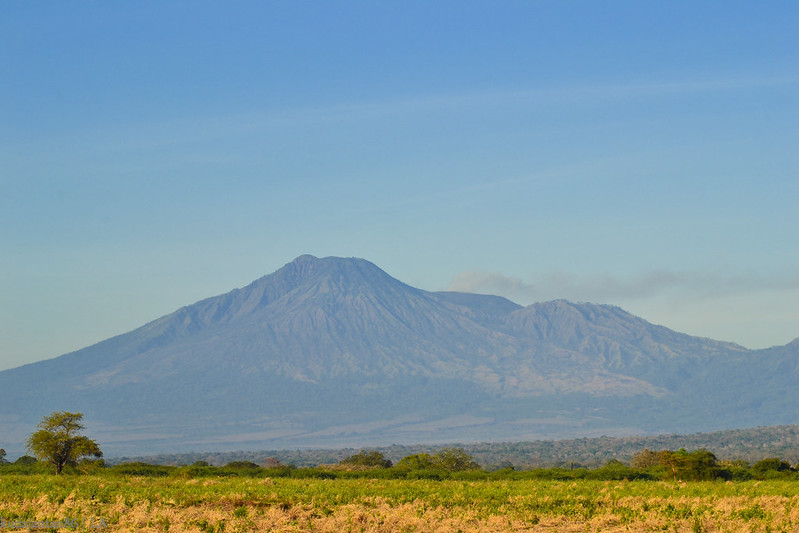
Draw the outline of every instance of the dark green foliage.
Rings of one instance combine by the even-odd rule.
[[[585,470],[577,469],[579,470],[571,470],[559,467],[552,468],[538,468],[527,471],[527,476],[523,476],[536,479],[559,480],[566,480],[578,478],[582,478],[584,476]]]
[[[397,468],[413,471],[427,470],[449,472],[456,472],[481,469],[480,467],[469,454],[468,454],[461,448],[445,448],[434,455],[424,453],[411,455],[404,458],[397,463]]]
[[[590,471],[586,474],[586,478],[590,479],[607,480],[648,480],[655,479],[655,476],[649,473],[634,469],[617,460],[611,460],[603,467]]]
[[[762,477],[772,475],[776,473],[787,473],[793,470],[792,469],[789,463],[778,458],[767,458],[752,464],[751,471],[753,475]]]
[[[264,470],[264,474],[268,477],[290,477],[292,472],[296,471],[296,467],[292,465],[281,465],[281,466],[266,468]]]
[[[334,479],[338,477],[337,473],[327,470],[320,468],[305,468],[303,469],[298,469],[292,472],[291,477],[296,478],[330,479]]]
[[[255,463],[247,461],[235,461],[229,463],[222,467],[216,469],[219,475],[228,476],[251,477],[260,477],[264,474],[265,469]],[[214,467],[206,467],[210,469]]]
[[[265,468],[248,461],[233,461],[222,467],[204,465],[201,461],[189,466],[167,466],[136,462],[124,463],[105,468],[102,460],[83,460],[75,467],[65,467],[64,473],[71,475],[91,474],[109,476],[171,477],[187,478],[232,477],[318,479],[364,479],[455,480],[468,481],[491,480],[543,480],[560,481],[575,480],[628,481],[639,480],[696,481],[717,480],[744,481],[753,477],[764,479],[794,477],[795,472],[786,461],[776,458],[763,459],[751,467],[744,461],[718,461],[713,453],[704,449],[689,451],[682,449],[676,451],[666,450],[636,454],[637,464],[629,465],[617,460],[608,461],[604,466],[592,469],[572,466],[519,470],[511,468],[489,471],[481,468],[462,449],[451,448],[433,455],[424,453],[407,456],[392,467],[342,468],[338,466],[299,468],[288,466]],[[21,458],[17,463],[1,465],[2,470],[8,473],[31,474],[42,473],[47,463]],[[370,456],[369,451],[354,456]]]
[[[223,468],[232,469],[257,469],[261,467],[257,464],[249,461],[234,461],[226,464]]]
[[[471,481],[478,481],[482,480],[491,479],[491,474],[485,470],[477,468],[479,469],[473,469],[450,472],[449,478],[454,480]]]
[[[461,448],[445,448],[434,456],[435,465],[438,467],[448,471],[454,472],[479,469],[480,467],[469,454],[468,454]]]
[[[25,455],[20,457],[12,463],[8,462],[0,464],[0,468],[4,474],[41,474],[51,471],[47,464],[36,460],[36,458]]]
[[[731,466],[723,469],[723,470],[727,475],[723,478],[733,481],[745,481],[749,480],[754,477],[748,468],[737,466]]]
[[[224,472],[219,468],[211,466],[198,466],[190,465],[185,467],[180,467],[176,473],[181,477],[192,478],[215,477],[220,477],[235,476],[236,472]]]
[[[407,456],[401,459],[397,464],[397,468],[400,468],[414,471],[430,469],[434,467],[434,459],[429,453],[420,453]]]
[[[418,470],[413,470],[408,472],[406,476],[407,479],[419,479],[436,480],[440,480],[444,479],[448,477],[448,473],[442,470],[438,469],[420,469]]]
[[[387,468],[350,469],[338,469],[334,471],[337,478],[346,479],[356,479],[360,478],[365,479],[406,479],[408,471],[391,467]]]
[[[719,477],[720,471],[716,457],[712,452],[704,449],[700,449],[687,454],[687,456],[684,462],[682,471],[684,480],[711,480]]]
[[[652,452],[645,450],[634,456],[633,465],[647,470],[652,474],[660,473],[662,477],[669,478],[674,481],[681,480],[687,481],[710,480],[718,478],[731,479],[731,473],[727,470],[722,469],[719,465],[715,455],[708,450],[702,449],[689,452],[684,449],[680,449],[676,451],[668,450],[662,450],[658,452]]]
[[[339,464],[343,465],[360,466],[379,468],[389,468],[392,466],[392,462],[386,458],[382,453],[376,450],[368,451],[362,449],[359,453],[352,455],[341,460]]]
[[[153,477],[164,477],[176,470],[176,467],[165,466],[161,465],[153,465],[141,462],[135,462],[131,463],[124,463],[108,468],[108,471],[116,474],[132,476]]]

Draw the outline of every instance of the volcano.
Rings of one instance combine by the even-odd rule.
[[[109,456],[199,450],[351,446],[399,443],[509,440],[704,431],[799,422],[799,341],[765,350],[748,350],[736,344],[685,335],[651,323],[614,306],[556,300],[523,307],[499,296],[421,290],[402,283],[365,259],[302,256],[245,287],[189,305],[130,332],[59,357],[0,372],[0,424],[10,452],[19,448],[41,417],[57,409],[84,413],[87,430]]]

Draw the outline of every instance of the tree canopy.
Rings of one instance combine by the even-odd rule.
[[[362,450],[360,452],[339,461],[340,464],[345,465],[354,465],[370,467],[384,468],[388,468],[392,466],[392,462],[386,458],[381,452],[374,450],[370,451]]]
[[[461,448],[453,448],[444,448],[434,455],[423,453],[407,456],[398,462],[397,467],[404,468],[410,470],[437,469],[453,472],[478,469],[480,468],[473,458]]]
[[[64,411],[57,411],[43,418],[38,426],[39,430],[30,436],[27,443],[27,448],[39,459],[50,463],[54,466],[56,475],[60,474],[65,466],[74,466],[80,458],[89,456],[102,457],[102,453],[97,443],[93,440],[79,434],[85,428],[81,423],[83,413],[72,413]]]

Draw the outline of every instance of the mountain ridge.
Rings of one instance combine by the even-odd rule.
[[[145,446],[152,452],[162,448],[235,443],[253,445],[324,445],[355,441],[479,440],[487,435],[519,439],[531,435],[566,437],[599,431],[611,434],[674,432],[796,422],[799,399],[792,389],[799,374],[799,341],[763,350],[749,350],[735,344],[687,335],[650,323],[615,306],[554,300],[523,307],[499,296],[418,290],[394,278],[364,259],[302,256],[246,286],[190,304],[133,330],[60,357],[0,372],[0,427],[19,438],[25,428],[53,409],[84,411],[87,422],[95,420],[113,447]],[[24,386],[34,379],[38,388]]]

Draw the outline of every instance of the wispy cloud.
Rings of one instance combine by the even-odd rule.
[[[799,84],[799,76],[766,77],[752,76],[732,78],[723,77],[703,79],[685,79],[607,84],[555,85],[547,87],[521,88],[422,95],[412,97],[362,102],[343,103],[325,107],[296,110],[291,120],[309,121],[328,120],[356,120],[384,118],[389,115],[405,115],[409,113],[451,109],[457,110],[500,105],[524,106],[531,105],[570,105],[578,101],[598,103],[610,99],[624,99],[634,97],[654,97],[765,89],[791,86]]]
[[[338,126],[343,123],[384,121],[411,115],[426,116],[438,112],[471,113],[478,109],[503,108],[514,110],[529,108],[546,108],[576,105],[603,105],[606,101],[634,98],[657,98],[721,92],[756,90],[799,85],[799,76],[771,77],[746,77],[647,81],[611,84],[560,85],[411,95],[368,101],[321,102],[316,105],[254,109],[243,112],[229,113],[219,112],[187,117],[144,117],[139,121],[114,127],[108,125],[83,131],[76,137],[74,131],[56,136],[46,148],[50,152],[65,144],[73,151],[77,148],[92,154],[98,151],[113,153],[150,152],[199,145],[207,151],[207,144],[237,137],[244,138],[277,135],[288,130]],[[26,147],[16,142],[12,147],[15,151]],[[37,138],[35,147],[48,139]]]
[[[799,274],[786,274],[767,277],[755,274],[723,275],[714,273],[663,271],[650,271],[636,276],[624,277],[611,275],[583,276],[562,272],[552,272],[540,275],[528,281],[494,272],[465,271],[455,275],[446,290],[500,295],[523,304],[560,298],[578,301],[589,301],[601,303],[649,298],[668,292],[688,293],[697,298],[715,297],[753,291],[793,290],[799,288]]]

